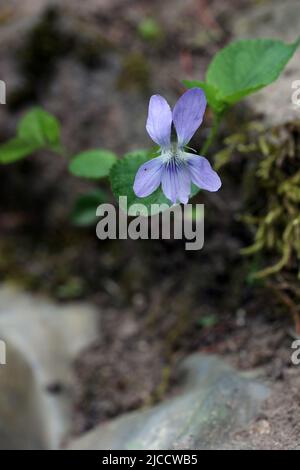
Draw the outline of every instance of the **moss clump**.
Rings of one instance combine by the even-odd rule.
[[[245,199],[243,203],[243,212],[238,218],[248,226],[254,235],[253,244],[243,249],[242,254],[252,256],[257,262],[258,256],[263,267],[251,272],[251,277],[255,279],[269,279],[272,286],[276,285],[276,291],[284,302],[291,308],[298,328],[300,328],[300,318],[297,305],[300,301],[300,290],[297,286],[300,278],[300,120],[283,126],[267,129],[256,123],[250,124],[243,132],[228,137],[225,141],[225,148],[216,155],[216,166],[220,167],[237,158],[243,160],[246,167],[243,183],[243,192]]]

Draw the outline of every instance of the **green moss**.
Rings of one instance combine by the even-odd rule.
[[[238,156],[246,160],[248,167],[244,180],[244,192],[246,196],[244,203],[244,211],[240,218],[254,233],[254,240],[252,245],[242,250],[243,255],[253,256],[259,253],[263,262],[267,263],[270,258],[274,259],[273,264],[267,265],[263,268],[252,273],[252,277],[258,279],[277,274],[287,269],[296,272],[300,280],[300,143],[300,121],[286,126],[266,130],[254,122],[242,132],[231,136],[225,140],[225,148],[216,155],[216,166],[219,168]]]
[[[274,306],[278,304],[279,310],[289,312],[293,319],[296,333],[300,335],[300,290],[299,286],[300,272],[300,121],[296,121],[287,125],[266,129],[256,122],[252,122],[238,134],[234,134],[225,140],[225,147],[216,156],[216,166],[219,168],[230,164],[230,175],[234,170],[235,166],[238,162],[243,165],[242,178],[242,189],[241,214],[237,217],[249,230],[253,235],[253,243],[242,250],[242,254],[247,257],[249,261],[248,284],[259,284],[269,291]]]

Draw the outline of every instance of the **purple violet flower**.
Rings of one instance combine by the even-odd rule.
[[[199,88],[193,88],[184,93],[177,102],[172,112],[166,100],[161,95],[153,95],[150,100],[146,129],[153,141],[160,146],[160,156],[152,159],[141,166],[136,174],[133,188],[136,195],[141,198],[148,196],[158,188],[161,183],[163,194],[174,204],[178,201],[184,204],[188,202],[191,192],[191,182],[200,188],[210,191],[217,191],[221,186],[221,180],[206,158],[186,152],[185,147],[201,124],[206,106],[206,100],[204,92]],[[171,142],[171,132],[173,122],[177,135],[177,142]]]

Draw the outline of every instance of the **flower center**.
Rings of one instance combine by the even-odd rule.
[[[175,162],[181,163],[186,160],[184,150],[178,146],[177,142],[173,142],[170,148],[168,149],[162,149],[161,157],[163,161],[163,163],[167,163],[165,164],[172,163],[170,162],[177,163]]]

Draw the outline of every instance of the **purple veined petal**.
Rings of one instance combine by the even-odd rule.
[[[206,107],[206,100],[204,92],[199,88],[192,88],[186,92],[180,97],[175,106],[173,112],[173,121],[176,129],[178,140],[178,144],[181,148],[190,141],[194,134],[201,124]]]
[[[133,188],[135,194],[139,197],[145,197],[151,194],[157,189],[161,182],[162,174],[164,165],[160,157],[158,157],[148,161],[139,168],[136,174],[134,183]]]
[[[172,116],[172,112],[170,107],[166,100],[162,96],[158,95],[154,95],[150,98],[146,128],[148,133],[154,142],[158,144],[161,147],[165,149],[170,147],[171,136]]]
[[[184,204],[188,202],[191,190],[191,178],[187,166],[183,163],[179,164],[171,161],[169,164],[165,165],[162,176],[162,188],[163,192],[168,199],[174,204],[178,201]]]
[[[192,182],[197,186],[202,189],[212,192],[218,191],[220,188],[222,183],[218,175],[212,168],[208,160],[201,156],[196,156],[188,153],[184,153],[188,158],[187,162]]]

